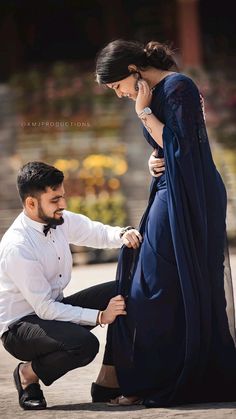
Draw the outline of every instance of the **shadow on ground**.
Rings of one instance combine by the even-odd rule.
[[[128,411],[136,411],[145,409],[145,407],[141,405],[127,406],[110,406],[104,403],[79,403],[73,404],[69,404],[59,405],[55,405],[47,408],[47,410],[64,411],[104,411],[108,411],[112,412],[117,411],[121,412]],[[168,409],[169,411],[173,410],[178,411],[195,411],[199,410],[226,409],[232,409],[236,408],[236,402],[229,402],[225,403],[212,403],[185,405],[180,406],[171,408],[169,406]]]

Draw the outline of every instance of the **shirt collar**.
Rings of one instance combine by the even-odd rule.
[[[23,211],[23,221],[25,224],[26,225],[32,228],[33,228],[38,231],[44,235],[43,229],[44,229],[45,224],[43,223],[38,222],[29,218]]]

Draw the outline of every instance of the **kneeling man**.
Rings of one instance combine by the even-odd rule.
[[[124,297],[115,293],[115,281],[94,286],[67,297],[63,296],[63,290],[71,280],[72,258],[69,244],[99,248],[119,248],[123,243],[129,247],[137,248],[142,240],[139,232],[129,227],[125,228],[108,226],[91,220],[85,216],[64,210],[66,206],[63,182],[64,176],[62,172],[54,167],[41,162],[30,162],[23,166],[18,175],[17,182],[18,189],[23,205],[23,210],[10,227],[3,237],[0,246],[0,336],[5,349],[15,357],[23,361],[16,368],[13,374],[16,387],[18,391],[20,406],[24,409],[45,409],[46,402],[39,384],[39,379],[48,386],[72,369],[84,366],[91,362],[99,351],[99,341],[89,330],[97,325],[110,324],[120,315],[126,315]],[[103,363],[108,365],[112,356],[110,352],[111,345],[107,344]],[[110,396],[117,396],[115,391]]]

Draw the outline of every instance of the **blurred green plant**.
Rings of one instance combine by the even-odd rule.
[[[90,197],[89,196],[85,197],[71,196],[73,197],[68,198],[67,205],[67,209],[73,212],[82,214],[87,216],[93,220],[99,221],[105,224],[122,226],[126,224],[127,217],[125,210],[125,198],[121,193],[117,193],[111,196],[101,193],[99,197],[95,198],[94,196]]]
[[[108,155],[106,154],[91,154],[84,157],[81,161],[74,159],[59,159],[54,162],[55,166],[64,172],[66,185],[68,196],[77,196],[83,197],[88,196],[97,198],[102,193],[109,195],[115,195],[121,187],[121,183],[120,178],[126,173],[128,166],[124,153],[120,153]]]

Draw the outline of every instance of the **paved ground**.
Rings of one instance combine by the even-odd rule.
[[[91,419],[121,419],[125,418],[134,419],[139,419],[143,418],[152,419],[176,419],[180,418],[189,419],[224,419],[228,418],[232,419],[236,419],[236,403],[226,403],[184,406],[170,409],[146,409],[142,406],[137,406],[122,408],[108,406],[102,403],[96,404],[91,404],[90,393],[90,388],[91,382],[95,379],[100,367],[104,348],[105,330],[99,327],[97,327],[94,333],[98,336],[101,342],[100,351],[93,363],[83,368],[70,372],[49,387],[42,386],[48,403],[48,409],[44,411],[33,412],[25,412],[19,406],[17,400],[17,395],[12,380],[12,372],[18,362],[6,352],[0,343],[0,418],[5,419],[25,418],[32,419],[36,417],[44,419],[67,419],[65,418],[76,419],[82,418]],[[107,281],[114,279],[116,266],[115,264],[107,264],[105,265],[97,265],[83,266],[74,268],[72,280],[66,291],[67,295],[76,291],[81,288],[90,286],[102,281]],[[236,280],[236,254],[231,259],[233,272]]]

